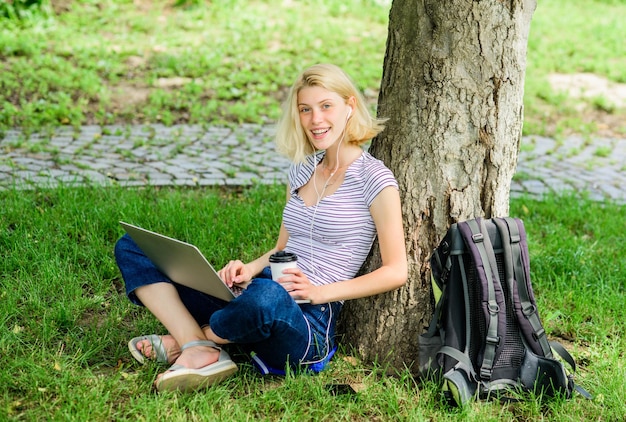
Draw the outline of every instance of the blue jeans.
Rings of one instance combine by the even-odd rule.
[[[254,352],[260,356],[265,363],[275,368],[284,368],[287,363],[293,368],[322,361],[334,346],[335,323],[341,309],[341,304],[337,302],[326,304],[297,304],[284,288],[271,279],[269,267],[256,277],[242,294],[229,302],[224,301],[187,287],[174,283],[154,266],[127,233],[115,244],[115,257],[125,283],[127,295],[134,304],[143,305],[134,293],[137,288],[147,285],[162,282],[170,283],[175,286],[183,303],[201,327],[209,325],[216,335],[239,345],[249,352]]]

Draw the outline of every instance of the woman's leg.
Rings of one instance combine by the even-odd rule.
[[[206,340],[204,332],[182,302],[175,287],[168,283],[157,283],[143,286],[135,290],[135,294],[144,305],[165,327],[175,340],[179,346],[183,345],[196,340]],[[175,362],[188,368],[197,369],[217,361],[219,357],[219,350],[204,346],[196,346],[184,350]]]
[[[255,278],[242,295],[230,302],[228,306],[212,315],[210,322],[210,330],[204,330],[208,340],[227,339],[234,343],[241,344],[259,354],[266,363],[275,368],[283,368],[287,362],[294,368],[304,361],[319,359],[333,345],[334,320],[329,319],[333,312],[328,305],[297,305],[280,284],[269,279]]]
[[[125,281],[127,293],[132,302],[145,306],[162,323],[174,339],[178,347],[194,340],[207,340],[199,324],[206,324],[212,313],[224,305],[223,301],[216,300],[194,290],[173,284],[161,273],[143,253],[129,236],[125,235],[117,243],[115,249],[116,260]],[[216,349],[205,347],[193,347],[185,350],[176,360],[177,363],[190,368],[197,368],[208,365],[218,359],[219,354]]]

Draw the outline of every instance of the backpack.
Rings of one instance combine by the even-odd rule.
[[[478,219],[453,224],[430,258],[432,289],[431,297],[435,309],[428,331],[419,337],[420,375],[439,381],[445,399],[452,405],[464,405],[472,399],[496,397],[513,400],[511,392],[530,392],[540,397],[562,396],[568,398],[577,390],[587,398],[591,397],[585,390],[574,384],[575,361],[560,343],[549,342],[540,319],[530,279],[529,257],[526,234],[521,219],[508,218]],[[553,352],[558,353],[571,367],[572,373],[567,373],[562,362],[554,358]]]

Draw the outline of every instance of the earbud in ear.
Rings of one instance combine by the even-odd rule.
[[[348,120],[351,115],[352,111],[352,109],[350,106],[348,113],[346,117],[346,120]]]

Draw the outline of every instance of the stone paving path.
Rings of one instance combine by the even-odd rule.
[[[49,133],[40,133],[24,136],[20,131],[8,131],[0,141],[0,190],[15,187],[25,189],[37,186],[52,187],[62,183],[66,185],[79,184],[136,186],[141,185],[180,186],[248,185],[254,183],[284,182],[288,160],[274,152],[272,133],[274,126],[243,125],[232,127],[204,127],[200,125],[183,125],[168,127],[160,125],[141,125],[137,126],[86,126],[77,131],[69,127],[60,127]],[[524,137],[516,174],[510,191],[513,196],[525,194],[538,197],[550,191],[586,191],[592,199],[626,202],[626,139],[569,137],[561,142],[541,137]]]

